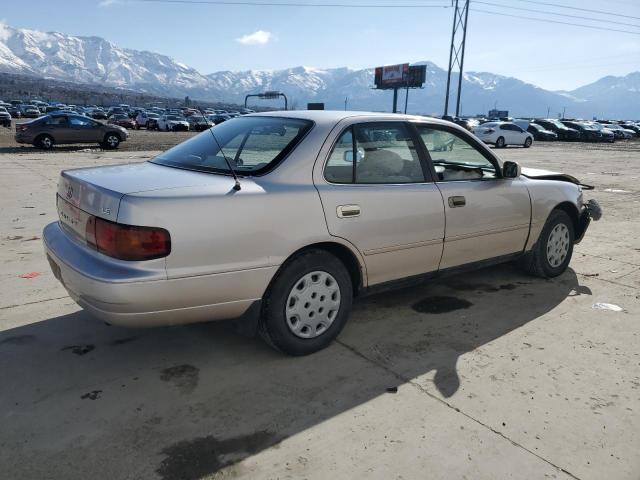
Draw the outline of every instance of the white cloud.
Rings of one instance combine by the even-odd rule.
[[[119,0],[102,0],[99,2],[99,6],[102,7],[107,7],[118,4],[123,3]]]
[[[242,44],[247,45],[264,45],[270,42],[273,38],[272,33],[263,30],[259,30],[253,33],[248,34],[236,39],[236,41]]]

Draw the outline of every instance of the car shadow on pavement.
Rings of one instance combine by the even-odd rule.
[[[160,478],[164,480],[202,478],[373,399],[411,380],[445,398],[455,395],[463,381],[456,369],[459,358],[541,317],[570,296],[590,294],[571,269],[557,279],[543,280],[524,276],[508,265],[433,281],[420,286],[363,298],[355,303],[352,319],[332,347],[311,356],[298,358],[284,357],[257,340],[237,335],[232,321],[178,327],[137,330],[108,326],[80,311],[0,333],[0,411],[3,419],[0,434],[0,463],[7,478]]]

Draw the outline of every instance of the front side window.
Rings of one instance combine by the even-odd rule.
[[[336,143],[325,167],[325,177],[328,181],[336,183],[381,184],[418,183],[425,182],[424,172],[413,140],[405,124],[401,123],[388,123],[381,122],[355,125],[344,131]]]
[[[425,126],[417,125],[418,132],[428,151],[437,176],[438,181],[474,180],[493,179],[497,177],[496,166],[474,146],[466,140],[454,133]]]
[[[93,127],[97,124],[88,118],[81,117],[77,116],[72,116],[68,118],[72,127]]]
[[[151,160],[153,163],[193,170],[209,172],[230,173],[227,160],[238,174],[256,174],[263,173],[279,163],[298,143],[314,124],[307,120],[272,117],[242,117],[222,123],[170,149]]]

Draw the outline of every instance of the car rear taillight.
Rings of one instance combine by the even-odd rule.
[[[88,244],[99,252],[111,257],[123,260],[139,261],[165,257],[171,252],[171,241],[169,232],[162,228],[125,225],[108,221],[92,216],[86,222],[86,239]]]

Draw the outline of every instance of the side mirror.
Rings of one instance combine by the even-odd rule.
[[[510,161],[505,161],[503,164],[503,178],[518,178],[521,174],[521,169],[520,165],[516,162]]]

